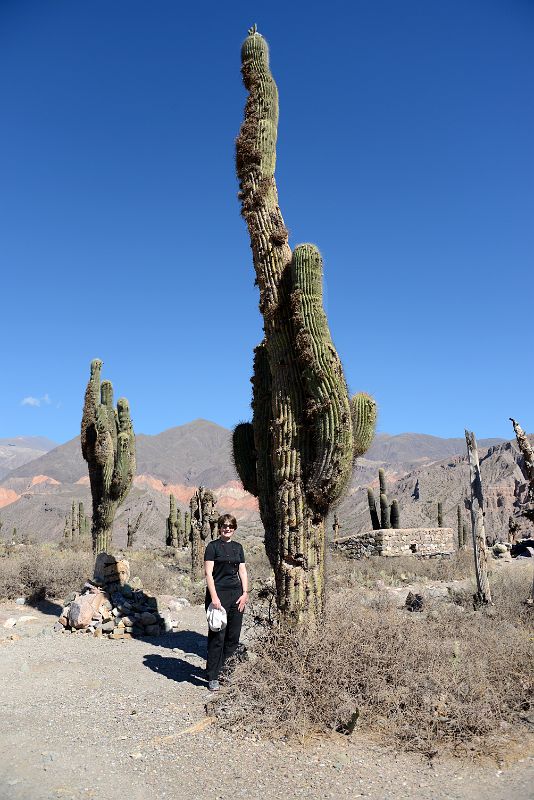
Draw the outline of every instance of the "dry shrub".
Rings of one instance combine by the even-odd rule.
[[[376,604],[365,607],[354,602],[354,593],[345,592],[332,599],[328,615],[319,631],[303,628],[295,630],[272,629],[259,635],[254,644],[255,658],[237,667],[232,684],[219,701],[219,714],[222,725],[270,736],[302,737],[314,732],[336,729],[345,725],[356,711],[359,715],[358,728],[375,732],[402,747],[429,754],[442,749],[495,752],[495,741],[505,738],[508,728],[528,706],[532,685],[529,635],[518,611],[515,625],[510,621],[510,596],[503,611],[464,612],[453,604],[442,604],[428,613],[411,613],[392,607],[390,601],[378,598]],[[528,595],[528,580],[514,602]]]
[[[74,589],[78,589],[92,573],[93,557],[89,552],[64,549],[51,545],[20,546],[0,559],[0,599],[12,599],[20,595],[28,596],[61,598]]]

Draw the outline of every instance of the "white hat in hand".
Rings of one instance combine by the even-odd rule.
[[[210,630],[215,631],[223,630],[227,624],[227,617],[226,610],[223,608],[218,609],[211,602],[206,611],[206,616]]]

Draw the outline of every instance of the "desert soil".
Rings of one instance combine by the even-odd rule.
[[[47,601],[39,610],[13,604],[0,605],[0,671],[2,675],[0,714],[0,800],[79,800],[99,797],[108,800],[181,800],[241,798],[365,798],[373,800],[529,800],[534,797],[534,758],[531,752],[517,753],[510,764],[470,762],[447,758],[433,759],[431,763],[413,754],[401,754],[356,732],[351,736],[318,737],[299,746],[241,738],[217,728],[212,715],[203,672],[206,643],[206,621],[201,606],[181,611],[181,631],[157,638],[124,640],[95,639],[86,634],[62,634],[51,631],[60,607]],[[15,627],[3,627],[9,617],[19,619]]]

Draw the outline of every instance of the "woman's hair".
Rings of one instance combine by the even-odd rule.
[[[224,524],[230,524],[235,530],[237,527],[237,522],[235,517],[229,514],[224,514],[218,518],[217,526],[220,530]]]

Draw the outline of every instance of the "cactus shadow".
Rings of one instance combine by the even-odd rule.
[[[176,682],[187,682],[196,686],[206,687],[207,683],[203,669],[177,657],[168,657],[157,654],[146,654],[143,658],[143,664],[156,673]]]

